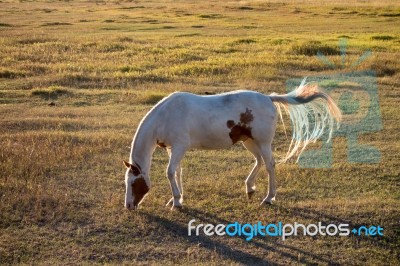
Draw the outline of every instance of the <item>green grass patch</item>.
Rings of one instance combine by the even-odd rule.
[[[254,10],[254,8],[249,6],[242,6],[237,8],[240,10],[244,10],[246,11],[250,10]]]
[[[251,44],[256,43],[258,42],[254,39],[248,38],[244,38],[246,39],[241,39],[237,40],[232,43],[234,45],[247,44]]]
[[[8,23],[0,23],[0,27],[12,27],[14,26]]]
[[[321,53],[325,55],[340,55],[340,51],[337,45],[331,45],[317,41],[306,41],[308,42],[297,43],[292,45],[290,49],[290,52],[296,55],[300,55],[313,56],[318,55],[316,54]]]
[[[190,33],[186,34],[181,34],[175,36],[177,37],[190,37],[199,36],[202,34],[198,33]]]
[[[219,14],[200,14],[199,17],[205,19],[218,19],[223,17],[223,15]]]
[[[147,7],[143,6],[130,6],[128,7],[122,7],[119,9],[124,10],[129,10],[140,9],[144,9]]]
[[[72,23],[60,22],[46,22],[48,23],[44,23],[41,25],[46,27],[49,26],[68,26],[73,25]]]
[[[46,89],[33,89],[31,92],[31,96],[37,96],[44,99],[56,99],[60,97],[61,96],[68,96],[72,95],[72,92],[69,90],[61,87],[55,86],[53,86]]]
[[[389,35],[374,35],[376,36],[372,36],[371,39],[371,40],[375,40],[388,41],[396,39],[396,37]]]
[[[28,38],[18,39],[17,38],[16,43],[24,45],[37,44],[52,42],[55,42],[56,40],[56,39],[45,37],[35,36],[33,36]]]
[[[400,12],[394,12],[392,13],[384,13],[380,14],[380,16],[389,17],[400,17]]]
[[[127,97],[133,97],[135,103],[140,104],[153,105],[157,103],[169,94],[161,91],[146,90],[141,92],[136,93],[132,94],[134,95],[128,94],[129,96]]]
[[[19,71],[9,70],[0,69],[0,78],[5,79],[15,79],[21,77],[23,77],[27,74]]]
[[[337,38],[341,38],[352,39],[352,37],[348,35],[340,35],[338,36],[337,37]]]

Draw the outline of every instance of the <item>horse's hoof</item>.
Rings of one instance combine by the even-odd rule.
[[[252,192],[247,192],[248,199],[250,200],[253,196],[255,192],[256,191],[250,191]]]
[[[272,205],[273,203],[272,204],[272,199],[265,199],[267,200],[263,200],[260,205],[260,206],[265,205]]]

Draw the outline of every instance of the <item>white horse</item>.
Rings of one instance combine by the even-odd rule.
[[[136,209],[148,192],[151,186],[149,172],[153,153],[157,145],[167,150],[169,157],[167,173],[173,196],[167,204],[172,204],[172,208],[182,206],[183,198],[182,177],[180,163],[186,151],[190,149],[225,149],[240,141],[254,156],[257,162],[245,181],[247,194],[249,199],[255,191],[255,180],[263,162],[269,175],[269,189],[268,194],[261,203],[271,204],[275,197],[276,191],[274,167],[275,163],[272,153],[271,145],[275,132],[278,113],[282,119],[281,106],[289,113],[293,129],[292,142],[284,161],[302,152],[308,143],[316,140],[323,134],[325,127],[329,132],[329,141],[333,131],[334,123],[338,123],[341,118],[340,110],[329,95],[319,90],[316,85],[305,85],[305,78],[301,85],[293,91],[284,95],[272,94],[268,96],[254,91],[236,91],[215,95],[200,96],[189,93],[177,92],[170,95],[162,100],[149,111],[140,123],[132,143],[129,163],[124,161],[127,168],[125,179],[126,188],[125,207],[129,209]]]

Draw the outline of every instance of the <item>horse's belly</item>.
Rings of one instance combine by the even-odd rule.
[[[208,149],[212,150],[219,149],[226,149],[233,145],[231,138],[230,140],[229,135],[227,132],[226,136],[220,135],[214,135],[205,133],[201,136],[196,138],[192,138],[191,143],[191,148],[196,149]]]

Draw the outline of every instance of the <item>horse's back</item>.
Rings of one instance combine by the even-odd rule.
[[[269,109],[269,111],[274,111],[274,106],[269,96],[253,91],[243,90],[238,91],[234,91],[220,94],[212,95],[198,95],[190,93],[184,92],[176,92],[169,95],[166,100],[173,108],[184,108],[188,111],[195,111],[198,109],[202,110],[211,108],[214,111],[223,110],[223,111],[231,109],[239,108],[244,106],[248,107],[252,106],[255,107],[259,107],[259,109]]]

